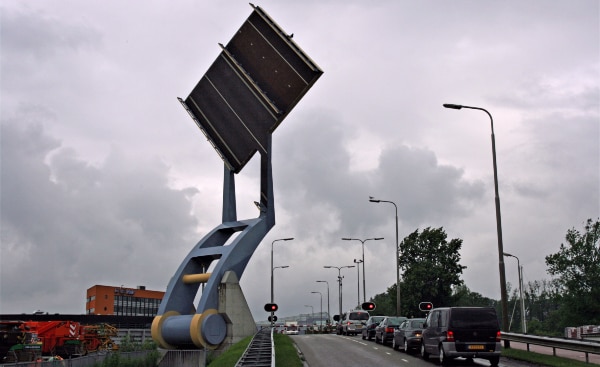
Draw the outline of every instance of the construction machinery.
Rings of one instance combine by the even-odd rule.
[[[0,362],[36,361],[40,356],[60,356],[64,358],[72,358],[92,352],[106,350],[110,351],[118,349],[112,338],[116,337],[118,330],[114,326],[107,324],[85,325],[72,321],[0,321]]]
[[[82,327],[83,331],[82,333],[84,340],[85,352],[93,352],[103,350],[109,351],[118,350],[118,345],[114,343],[112,338],[116,337],[118,333],[118,329],[110,324],[102,323],[103,324],[89,325],[85,325]]]
[[[23,326],[25,322],[19,321],[2,321],[0,324],[0,363],[11,362],[25,362],[34,361],[41,357],[42,353],[42,343],[36,340],[31,332],[26,331]]]

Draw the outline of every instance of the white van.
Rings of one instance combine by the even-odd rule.
[[[362,329],[365,325],[370,316],[369,312],[360,310],[354,310],[346,313],[344,318],[341,322],[342,335],[357,335],[358,333],[362,333]]]

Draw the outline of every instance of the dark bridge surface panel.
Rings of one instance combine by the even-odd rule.
[[[254,7],[254,11],[243,24],[184,102],[197,123],[211,141],[230,169],[238,173],[257,151],[266,152],[267,135],[271,134],[320,76],[322,72],[264,11],[258,7]]]

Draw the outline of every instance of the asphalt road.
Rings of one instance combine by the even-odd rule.
[[[332,334],[291,335],[291,337],[306,361],[305,366],[312,367],[352,367],[356,366],[375,367],[400,366],[407,367],[430,367],[441,366],[435,358],[425,361],[417,354],[407,354],[403,352],[394,350],[389,346],[384,346],[373,341],[362,340],[360,336],[344,336]],[[490,366],[489,361],[477,359],[473,362],[468,362],[463,359],[457,359],[451,362],[451,366]],[[500,363],[501,367],[522,367],[531,365],[502,358]]]

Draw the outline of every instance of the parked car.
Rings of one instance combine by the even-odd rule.
[[[394,332],[392,343],[393,349],[398,350],[402,348],[404,352],[408,353],[412,350],[419,350],[421,345],[421,341],[424,318],[415,318],[411,319],[408,319],[402,322],[398,328]]]
[[[498,366],[501,352],[501,333],[498,318],[494,308],[480,307],[451,307],[449,308],[437,308],[432,310],[427,317],[423,329],[421,351],[421,355],[425,360],[431,355],[437,355],[441,364],[447,363],[447,361],[456,357],[464,357],[468,359],[477,358],[488,359],[492,366]]]
[[[362,329],[362,339],[364,339],[371,340],[375,335],[375,329],[378,324],[382,321],[385,316],[371,316],[367,321],[365,326]]]
[[[358,310],[354,310],[346,313],[341,323],[343,335],[356,335],[361,332],[364,325],[371,315],[366,311]]]
[[[378,343],[385,344],[393,339],[394,331],[403,321],[407,319],[406,317],[398,317],[386,316],[375,329],[375,342]]]

